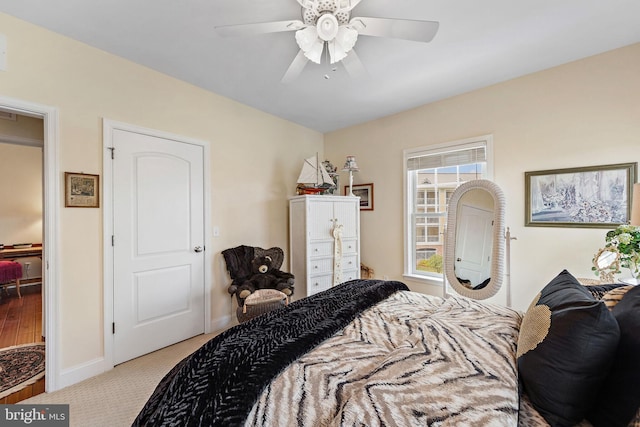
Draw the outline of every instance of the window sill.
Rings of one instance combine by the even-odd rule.
[[[420,275],[404,273],[403,278],[418,282],[422,284],[427,284],[429,285],[443,287],[443,281],[442,277],[428,277]]]

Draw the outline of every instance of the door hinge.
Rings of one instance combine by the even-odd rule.
[[[115,147],[107,147],[107,149],[111,151],[111,159],[115,159],[114,158]]]
[[[112,325],[112,334],[115,334],[115,322],[113,322]]]
[[[113,234],[111,239],[112,247],[115,246],[115,237]]]

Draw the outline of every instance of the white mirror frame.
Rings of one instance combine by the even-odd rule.
[[[490,298],[496,294],[502,285],[505,260],[505,231],[504,221],[506,204],[504,194],[498,185],[488,180],[474,180],[462,184],[455,190],[449,202],[446,236],[446,244],[444,261],[446,277],[452,288],[460,295],[479,300]],[[459,282],[454,270],[458,204],[464,194],[475,189],[481,189],[487,191],[494,199],[494,217],[491,278],[486,287],[478,290],[470,289]]]

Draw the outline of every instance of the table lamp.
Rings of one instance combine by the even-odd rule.
[[[343,171],[348,171],[349,173],[349,196],[354,196],[352,189],[353,185],[353,172],[357,172],[360,170],[359,169],[356,163],[355,156],[347,156],[347,158],[344,166],[342,170]]]

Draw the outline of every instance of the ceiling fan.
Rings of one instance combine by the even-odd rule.
[[[308,61],[321,64],[323,52],[328,53],[328,61],[332,64],[341,61],[349,75],[356,77],[365,73],[364,67],[353,49],[359,35],[402,39],[423,42],[430,42],[438,31],[439,23],[434,21],[428,21],[388,18],[362,17],[351,18],[351,12],[362,0],[295,0],[302,6],[302,20],[292,20],[218,26],[214,28],[222,37],[246,36],[269,33],[295,31],[295,38],[300,50],[283,77],[282,82],[287,83],[293,80],[301,73]]]

